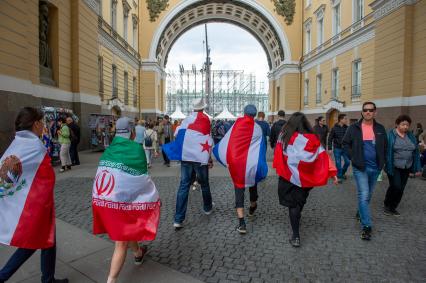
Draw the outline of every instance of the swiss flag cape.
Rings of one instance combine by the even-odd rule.
[[[300,187],[314,187],[326,185],[328,178],[336,176],[337,171],[333,162],[322,146],[318,138],[315,134],[303,134],[295,132],[289,141],[286,151],[280,137],[277,143],[274,154],[273,166],[276,170],[277,174],[293,184]]]
[[[192,114],[183,120],[181,126],[176,129],[177,133],[176,137],[174,141],[163,145],[162,149],[166,154],[170,160],[199,162],[202,164],[207,164],[210,157],[211,149],[213,141],[210,135],[211,127],[210,121],[207,115],[202,112],[193,112]]]
[[[108,233],[111,240],[118,241],[147,241],[154,240],[156,236],[159,222],[160,212],[160,201],[158,192],[151,178],[147,173],[147,165],[145,153],[142,147],[137,143],[128,139],[116,136],[111,144],[102,155],[94,182],[92,193],[93,227],[93,233],[96,234]]]
[[[30,131],[20,131],[16,133],[15,138],[0,160],[0,243],[21,248],[32,249],[42,249],[52,247],[54,243],[55,218],[54,205],[54,197],[53,193],[55,181],[55,175],[48,155],[46,149],[41,141],[35,134]]]

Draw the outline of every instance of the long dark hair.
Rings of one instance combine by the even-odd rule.
[[[31,132],[34,123],[37,121],[41,120],[44,116],[43,112],[39,109],[31,107],[23,107],[19,112],[16,118],[15,123],[15,131],[30,130]]]
[[[284,149],[286,149],[289,141],[294,133],[297,132],[304,134],[309,133],[314,133],[313,129],[311,125],[305,115],[301,112],[295,112],[284,125],[281,131],[281,138],[284,145]]]

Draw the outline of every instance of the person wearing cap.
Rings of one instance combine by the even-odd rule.
[[[197,180],[201,187],[203,202],[203,206],[202,210],[204,214],[209,215],[213,212],[213,205],[208,176],[208,169],[212,167],[213,163],[211,157],[211,149],[213,142],[211,135],[211,125],[210,120],[203,110],[207,106],[202,98],[198,98],[193,101],[193,113],[183,120],[174,141],[164,146],[163,149],[170,160],[181,161],[181,178],[176,199],[176,208],[173,225],[176,231],[182,229],[186,214],[189,192],[192,181],[193,171],[195,171]]]
[[[234,184],[235,192],[235,204],[238,220],[237,231],[241,234],[246,234],[247,232],[244,216],[244,198],[245,188],[248,187],[250,196],[250,204],[248,216],[253,217],[257,206],[258,195],[257,190],[257,184],[267,176],[268,168],[266,161],[266,140],[263,134],[262,128],[255,122],[254,117],[256,116],[257,110],[254,105],[247,105],[244,109],[244,116],[237,119],[234,125],[226,134],[222,140],[214,147],[213,152],[217,160],[223,165],[227,166]]]

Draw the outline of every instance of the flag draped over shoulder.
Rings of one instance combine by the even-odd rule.
[[[30,131],[20,131],[16,133],[15,138],[0,160],[0,243],[21,248],[34,249],[50,248],[54,245],[55,220],[54,203],[54,197],[53,193],[55,181],[55,174],[51,165],[46,149],[41,141],[35,134]]]
[[[149,241],[155,239],[159,222],[160,212],[160,201],[158,192],[151,178],[147,173],[147,166],[146,157],[143,148],[137,143],[128,139],[120,137],[115,137],[112,143],[103,154],[100,160],[93,186],[92,195],[93,223],[93,233],[96,234],[108,233],[111,240],[118,241]]]
[[[210,157],[211,148],[213,144],[213,141],[210,134],[211,126],[208,116],[201,112],[193,112],[192,114],[183,120],[181,126],[176,130],[178,131],[174,141],[163,145],[162,149],[170,160],[199,162],[202,164],[207,164]]]
[[[322,146],[318,137],[314,134],[303,134],[295,132],[290,139],[286,151],[280,137],[275,148],[273,166],[276,170],[277,174],[293,184],[300,187],[314,187],[326,185],[329,177],[336,176],[337,171],[333,162]]]
[[[268,171],[268,167],[266,161],[266,142],[263,136],[261,127],[250,117],[245,116],[237,119],[235,123],[218,144],[214,146],[213,153],[220,163],[228,168],[235,187],[240,188],[251,187],[266,178]]]

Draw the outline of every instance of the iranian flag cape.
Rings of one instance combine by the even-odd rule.
[[[158,192],[151,178],[147,173],[147,165],[145,153],[142,147],[137,143],[128,139],[120,137],[115,137],[112,143],[103,154],[101,158],[93,185],[92,196],[93,222],[93,234],[100,234],[107,233],[112,241],[150,241],[155,239],[159,222],[160,210],[160,201]]]
[[[34,249],[42,249],[52,247],[54,243],[55,220],[54,201],[54,197],[53,193],[55,181],[55,174],[51,165],[50,158],[47,153],[46,149],[41,141],[35,134],[30,131],[20,131],[16,133],[15,138],[0,160],[0,243],[21,248]]]

